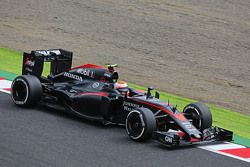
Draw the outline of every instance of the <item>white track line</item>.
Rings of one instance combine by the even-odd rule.
[[[247,148],[241,145],[227,142],[224,142],[226,143],[212,145],[200,146],[199,147],[199,148],[203,148],[205,149],[207,148],[213,150],[223,150],[230,149],[243,148]]]
[[[11,94],[11,92],[7,90],[1,89],[0,90],[0,91],[8,94]]]
[[[230,157],[241,160],[246,162],[250,162],[250,159],[248,158],[244,158],[234,155],[220,151],[218,150],[224,150],[235,149],[240,148],[244,148],[248,149],[247,148],[241,145],[236,144],[227,142],[226,142],[222,144],[211,145],[203,146],[199,146],[198,148],[206,150],[219,154]]]
[[[11,88],[12,81],[6,80],[0,80],[0,91],[6,93],[10,94],[10,91],[6,90],[3,89],[6,89]]]

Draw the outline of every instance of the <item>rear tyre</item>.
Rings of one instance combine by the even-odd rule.
[[[189,104],[184,108],[183,112],[185,113],[185,114],[187,118],[192,120],[192,124],[198,129],[201,131],[208,128],[212,126],[212,115],[208,107],[202,103],[198,102],[193,103]]]
[[[146,108],[137,108],[129,113],[126,120],[126,130],[128,135],[132,140],[136,141],[143,142],[151,138],[153,134],[153,131],[157,130],[156,129],[156,120],[154,115],[151,110],[150,110]]]
[[[30,107],[34,106],[40,101],[42,94],[42,87],[40,82],[38,78],[32,75],[24,75],[16,77],[12,83],[11,87],[12,89],[11,94],[13,101],[17,106],[26,107]]]

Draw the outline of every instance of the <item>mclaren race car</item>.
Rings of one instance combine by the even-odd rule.
[[[111,124],[124,125],[129,138],[135,141],[144,141],[152,139],[171,147],[186,144],[192,144],[205,143],[219,141],[232,141],[233,132],[221,128],[212,126],[212,116],[208,107],[199,102],[192,103],[187,105],[182,112],[168,102],[160,100],[160,95],[157,91],[153,96],[152,93],[153,87],[149,87],[146,92],[133,89],[129,87],[126,82],[118,80],[119,76],[115,70],[116,64],[109,64],[104,67],[92,64],[87,64],[76,67],[71,67],[73,53],[62,49],[53,49],[49,50],[38,50],[23,54],[22,75],[15,78],[12,84],[12,91],[11,95],[14,103],[18,106],[23,107],[33,107],[38,104],[64,111],[70,112],[80,117],[91,120],[96,120],[106,124]],[[44,62],[50,62],[50,74],[46,77],[42,76]]]

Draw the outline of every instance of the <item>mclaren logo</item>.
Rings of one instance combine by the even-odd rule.
[[[81,81],[83,80],[82,77],[77,75],[66,72],[65,71],[64,76],[65,76],[69,78],[75,79]]]

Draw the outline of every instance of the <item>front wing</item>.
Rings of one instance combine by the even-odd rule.
[[[203,131],[203,135],[201,139],[198,139],[190,137],[184,137],[185,134],[183,132],[175,131],[166,132],[160,131],[156,131],[153,133],[153,137],[152,139],[166,146],[171,147],[182,146],[187,145],[200,144],[204,144],[216,142],[225,141],[232,141],[233,136],[233,132],[227,130],[222,128],[216,127],[212,127]]]

